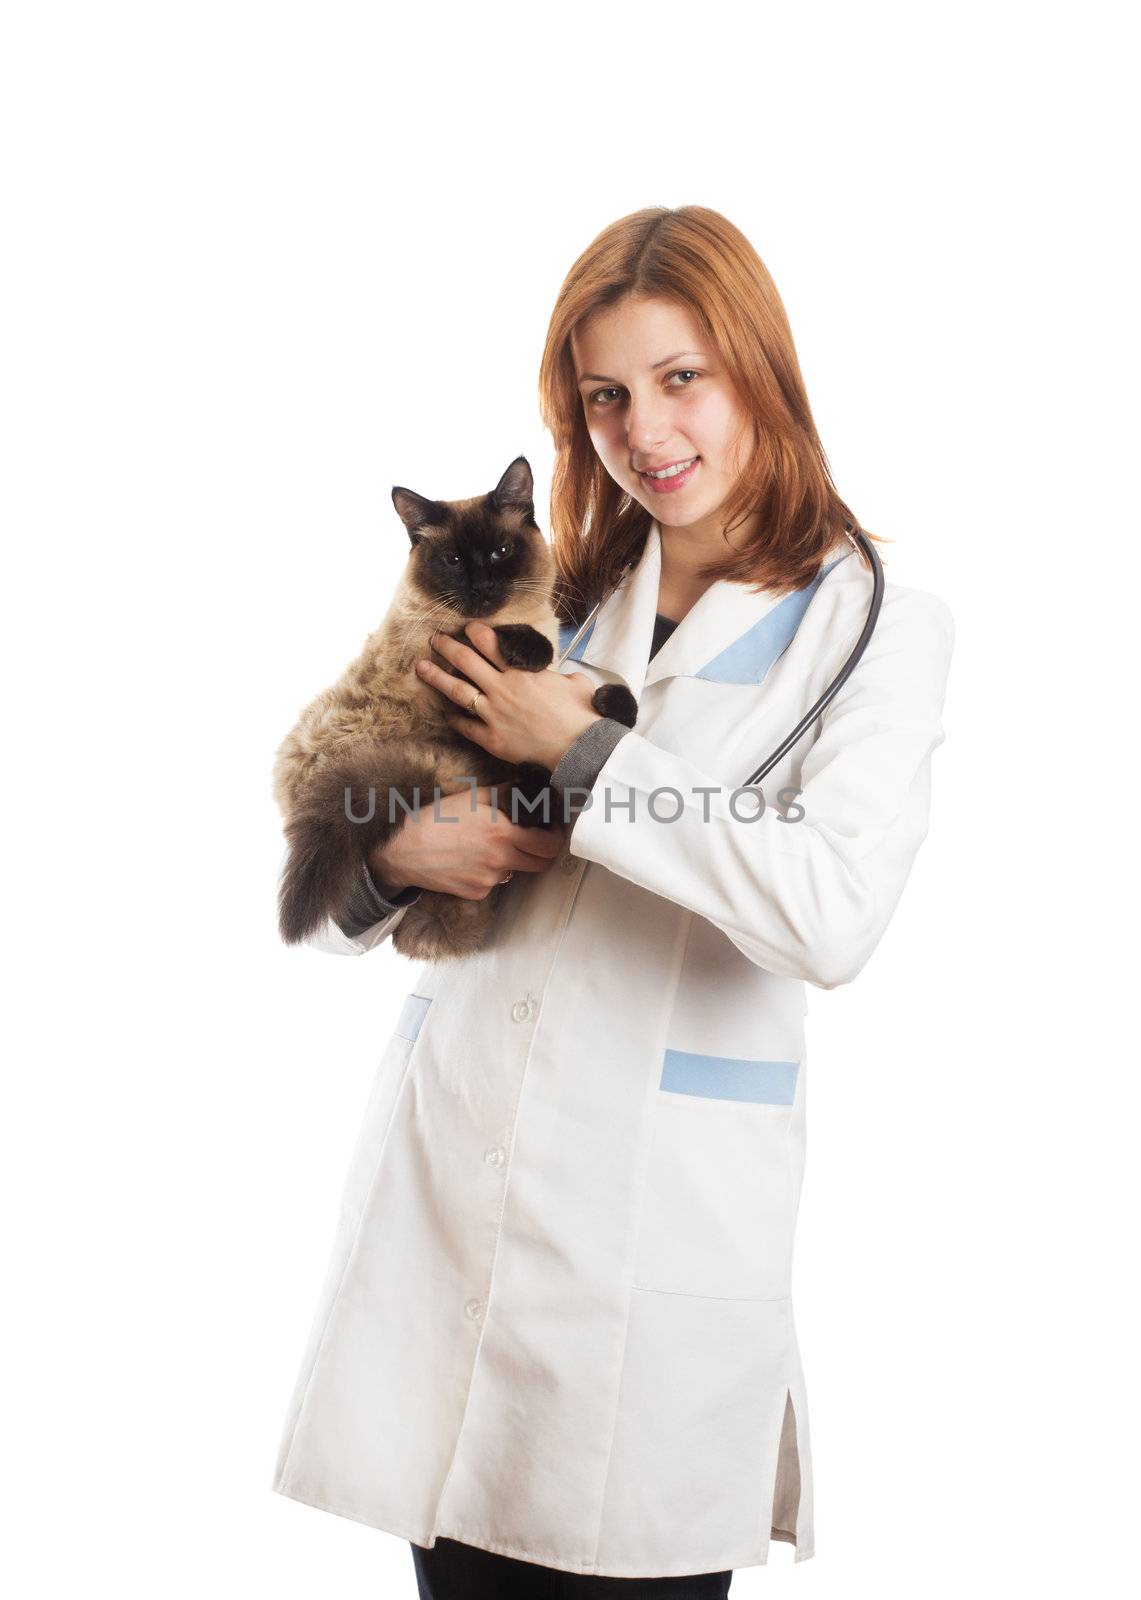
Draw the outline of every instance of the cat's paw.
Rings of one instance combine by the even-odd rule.
[[[499,786],[499,806],[509,820],[523,827],[538,827],[549,825],[554,815],[555,796],[550,787],[550,770],[537,763],[520,763],[510,782]]]
[[[592,698],[591,704],[593,709],[603,716],[621,723],[630,728],[634,727],[638,713],[638,703],[631,691],[622,684],[611,684],[598,687]]]
[[[551,665],[554,658],[554,648],[550,640],[529,625],[523,624],[500,625],[494,628],[500,652],[508,666],[527,671],[540,671]]]

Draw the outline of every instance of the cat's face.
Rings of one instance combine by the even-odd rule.
[[[526,458],[519,457],[510,466],[493,492],[460,501],[432,501],[398,485],[392,492],[393,501],[410,537],[409,577],[440,624],[444,608],[458,619],[489,618],[528,597],[549,598],[555,574],[550,551],[534,519],[532,477]]]

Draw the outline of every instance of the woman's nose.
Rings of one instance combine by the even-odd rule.
[[[654,455],[669,437],[669,426],[662,399],[655,394],[638,396],[632,395],[627,409],[626,424],[628,446],[632,452],[644,457]]]

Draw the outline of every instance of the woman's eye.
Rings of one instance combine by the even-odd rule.
[[[602,396],[618,393],[618,389],[612,387],[592,392],[590,399],[591,403],[604,408],[610,403],[599,398]],[[687,377],[691,379],[697,378],[701,374],[693,369],[677,369],[668,375],[671,377]],[[691,387],[692,383],[684,383],[679,387]]]
[[[491,553],[491,561],[503,560],[510,553],[511,547],[510,541],[505,541]]]

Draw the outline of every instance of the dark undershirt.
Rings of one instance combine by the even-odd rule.
[[[362,860],[362,875],[343,910],[334,916],[333,921],[349,938],[359,935],[391,915],[401,907],[414,903],[422,891],[412,884],[390,901],[380,892],[366,863]],[[599,740],[596,731],[603,725],[596,722],[567,751],[558,765],[574,770],[574,788],[589,788],[624,729],[618,724],[609,725],[603,732],[612,734],[612,738]],[[679,624],[675,620],[656,612],[649,658],[651,660]]]
[[[678,622],[660,613],[656,613],[652,643],[649,655],[651,660],[665,641],[678,625]]]

